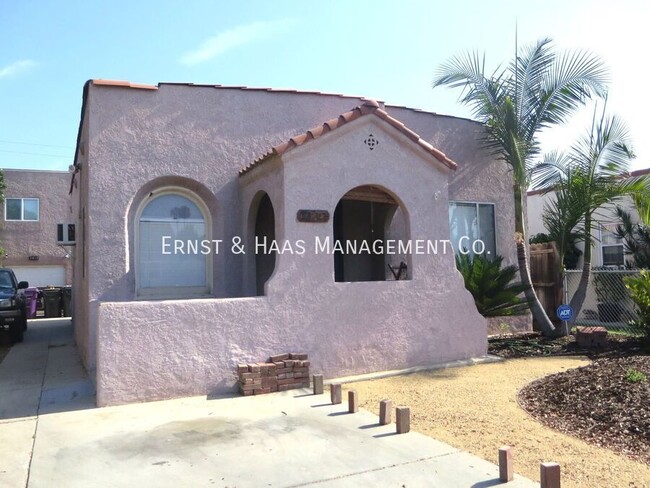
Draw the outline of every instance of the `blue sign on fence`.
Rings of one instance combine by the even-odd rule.
[[[571,320],[571,317],[572,319],[574,313],[573,308],[569,305],[565,305],[563,304],[558,307],[556,312],[557,316],[560,320],[567,321]]]

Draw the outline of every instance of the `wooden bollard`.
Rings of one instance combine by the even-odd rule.
[[[313,394],[315,395],[319,395],[324,393],[324,379],[323,375],[313,375]]]
[[[392,400],[380,400],[380,406],[379,421],[380,425],[389,425],[392,421],[391,417],[392,405]]]
[[[410,429],[410,407],[396,407],[396,430],[397,434],[409,433]]]
[[[540,468],[540,488],[561,488],[560,473],[560,464],[552,462],[547,463],[541,463]]]
[[[331,384],[330,385],[331,403],[334,404],[341,404],[342,402],[342,397],[341,384],[335,383]]]
[[[348,409],[349,413],[357,413],[358,411],[358,396],[356,390],[349,390],[348,393]]]
[[[512,457],[512,449],[508,446],[504,446],[499,449],[498,457],[499,459],[499,478],[501,482],[507,482],[512,481],[514,477]]]

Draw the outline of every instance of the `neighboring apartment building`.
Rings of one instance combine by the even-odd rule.
[[[609,266],[620,266],[625,264],[625,255],[623,241],[615,235],[616,227],[620,222],[616,214],[616,207],[619,206],[630,213],[635,218],[639,218],[631,198],[627,197],[614,203],[602,206],[595,214],[594,239],[592,246],[592,267]],[[542,218],[544,206],[555,199],[555,192],[545,192],[537,190],[528,192],[527,199],[528,235],[532,236],[539,233],[547,233]],[[630,172],[632,177],[650,174],[650,168]],[[584,243],[578,243],[577,247],[582,251],[584,250]],[[582,267],[582,256],[578,263],[578,268]]]
[[[3,222],[0,228],[0,244],[6,253],[2,262],[3,266],[13,268],[19,280],[29,281],[30,286],[66,285],[72,283],[72,258],[74,235],[74,227],[71,223],[69,196],[70,182],[70,173],[63,171],[27,170],[23,169],[3,169],[6,186],[4,207],[2,213]]]

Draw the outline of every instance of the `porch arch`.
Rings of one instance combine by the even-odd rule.
[[[333,227],[334,241],[336,245],[334,255],[335,282],[384,281],[410,279],[410,255],[400,253],[398,247],[391,247],[391,243],[397,245],[400,241],[406,243],[410,240],[408,212],[399,199],[383,187],[375,185],[362,185],[352,189],[342,196],[334,210]]]
[[[250,249],[255,250],[254,264],[255,272],[255,290],[257,296],[264,296],[264,285],[272,275],[275,269],[276,261],[276,251],[271,249],[271,242],[276,239],[275,224],[275,213],[273,204],[268,194],[263,191],[259,191],[252,200],[249,212],[249,228],[252,232],[252,242],[249,243]]]

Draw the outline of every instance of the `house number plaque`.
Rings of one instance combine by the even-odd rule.
[[[329,221],[329,212],[326,210],[301,210],[303,209],[297,211],[297,219],[299,222],[320,223],[325,223]]]

